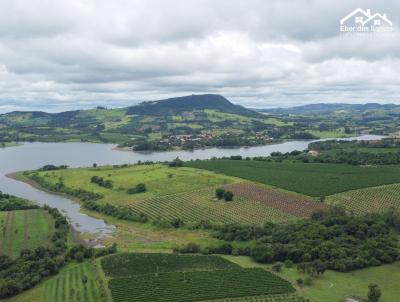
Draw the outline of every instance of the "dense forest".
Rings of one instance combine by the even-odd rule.
[[[255,261],[263,263],[290,262],[298,264],[300,268],[330,269],[344,272],[372,266],[376,266],[387,263],[391,263],[400,259],[400,248],[398,240],[400,228],[400,213],[390,210],[383,214],[371,214],[361,217],[356,217],[347,213],[341,207],[334,207],[328,210],[316,211],[311,218],[282,224],[267,223],[263,226],[228,225],[217,228],[214,232],[215,238],[222,240],[226,243],[204,249],[192,244],[178,248],[176,252],[191,252],[218,253],[251,256]]]

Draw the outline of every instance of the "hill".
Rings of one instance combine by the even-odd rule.
[[[178,148],[184,148],[189,149],[210,146],[230,146],[257,145],[267,143],[276,125],[261,113],[233,104],[223,96],[210,94],[194,95],[142,103],[138,105],[124,108],[108,109],[101,107],[95,109],[70,111],[58,113],[34,112],[26,112],[18,111],[0,115],[0,142],[19,141],[44,141],[48,142],[69,141],[83,141],[113,143],[135,148],[135,150],[162,150]],[[259,133],[269,129],[270,133]]]
[[[263,118],[262,114],[258,113],[257,112],[238,105],[233,104],[223,96],[214,94],[206,94],[202,95],[194,95],[172,98],[151,102],[144,102],[136,106],[130,107],[128,109],[128,114],[153,115],[175,115],[190,111],[197,110],[212,109],[228,113],[258,118]]]

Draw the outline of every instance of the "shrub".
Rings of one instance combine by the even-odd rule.
[[[138,184],[133,188],[128,189],[127,192],[129,194],[134,194],[146,192],[147,188],[146,190],[146,185],[143,183],[139,183],[141,184]]]
[[[215,194],[218,199],[222,199],[223,198],[225,193],[225,189],[221,188],[217,188]]]
[[[233,200],[233,196],[234,196],[233,192],[229,191],[225,191],[223,195],[224,200],[227,201],[231,201]]]

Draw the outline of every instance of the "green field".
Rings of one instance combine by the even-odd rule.
[[[286,281],[262,269],[242,269],[237,265],[220,257],[214,256],[181,255],[173,254],[167,255],[159,254],[124,254],[109,256],[102,259],[101,263],[106,275],[111,278],[108,283],[114,302],[127,302],[131,301],[144,302],[187,302],[226,298],[294,293],[294,288]]]
[[[358,296],[366,299],[369,284],[374,283],[378,284],[382,291],[382,296],[379,302],[392,302],[397,301],[400,294],[400,289],[397,282],[400,278],[400,261],[396,263],[363,269],[345,273],[327,270],[322,276],[314,277],[312,286],[306,286],[296,287],[298,294],[310,299],[313,302],[337,302],[342,301],[351,296]],[[267,269],[271,269],[271,265],[260,264],[252,261],[249,257],[237,256],[223,256],[228,259],[238,264],[244,268],[252,268],[254,267]],[[276,274],[296,285],[296,279],[306,277],[309,275],[299,273],[295,267],[291,268],[283,267],[282,272]]]
[[[100,289],[98,282],[98,275],[96,265],[92,262],[84,262],[86,263],[71,265],[69,266],[56,276],[48,280],[44,285],[41,302],[70,302],[74,301],[91,302],[98,302],[107,301],[106,296]],[[87,280],[86,284],[82,281],[86,278]]]
[[[127,302],[131,301],[144,302],[186,302],[235,297],[255,296],[260,295],[289,293],[294,291],[293,287],[289,283],[262,269],[244,269],[222,270],[189,272],[163,273],[156,275],[142,275],[129,278],[118,278],[109,280],[109,286],[112,293],[114,302]]]
[[[38,209],[34,209],[32,210],[18,210],[14,211],[0,212],[0,222],[1,226],[0,241],[0,252],[14,258],[18,257],[22,249],[33,249],[37,247],[45,245],[48,243],[53,231],[53,219],[44,210]]]
[[[221,257],[209,256],[187,255],[165,254],[144,254],[129,253],[125,254],[119,254],[106,257],[101,260],[102,267],[107,276],[114,278],[119,277],[129,277],[137,275],[141,275],[161,273],[172,272],[197,271],[229,269],[239,268],[239,266]]]
[[[400,210],[400,184],[389,184],[391,185],[386,185],[350,191],[336,194],[330,196],[326,199],[331,204],[336,204],[343,205],[347,209],[355,213],[360,215],[373,212],[382,212],[392,207]]]
[[[160,217],[164,219],[171,220],[175,218],[180,218],[186,223],[195,223],[205,219],[215,224],[228,223],[261,224],[267,221],[276,222],[288,221],[294,217],[278,209],[269,206],[263,203],[244,198],[237,197],[231,202],[227,202],[215,200],[215,188],[205,189],[158,197],[135,202],[127,205],[137,213],[145,213],[150,219],[156,219]]]
[[[234,178],[217,174],[212,172],[185,167],[176,169],[159,164],[152,165],[135,165],[123,168],[114,168],[110,166],[91,168],[69,169],[37,173],[47,181],[54,184],[62,180],[67,187],[77,189],[81,189],[102,194],[105,197],[98,202],[107,201],[112,201],[113,204],[124,205],[133,201],[141,200],[200,189],[211,186],[227,184],[236,181]],[[111,180],[113,184],[113,189],[105,188],[91,182],[91,176],[97,176],[102,177],[106,180]],[[146,183],[147,192],[138,194],[128,194],[127,190],[134,187],[140,183]]]
[[[161,219],[170,221],[176,218],[182,219],[185,224],[194,224],[206,219],[214,224],[229,223],[261,224],[267,221],[276,222],[285,222],[295,217],[282,209],[270,206],[267,202],[252,199],[240,194],[231,202],[218,201],[215,197],[215,188],[223,186],[228,186],[235,183],[241,183],[240,179],[190,167],[170,168],[165,165],[155,164],[153,165],[138,165],[121,168],[108,166],[104,167],[35,172],[47,183],[54,184],[62,181],[67,188],[79,189],[100,194],[104,196],[95,202],[102,203],[109,203],[126,207],[138,214],[144,214],[153,221]],[[112,182],[113,188],[105,188],[91,181],[92,176],[97,176]],[[147,191],[143,193],[133,194],[128,194],[127,189],[134,187],[139,183],[145,183]],[[286,199],[296,199],[293,195],[286,197],[282,191],[279,198]]]
[[[37,286],[12,298],[6,299],[3,301],[10,302],[107,302],[109,301],[105,283],[100,275],[101,273],[94,262],[85,262],[78,264],[76,263],[70,264],[64,268],[55,276],[51,277]],[[88,278],[86,284],[82,283],[84,277]]]
[[[270,185],[314,197],[325,196],[345,191],[375,186],[400,182],[400,166],[394,166],[363,167],[340,164],[321,164],[293,163],[285,162],[281,163],[243,160],[238,161],[228,160],[208,160],[204,161],[194,161],[186,163],[187,166],[208,170],[228,175],[242,178]]]

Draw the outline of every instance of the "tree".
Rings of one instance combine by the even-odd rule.
[[[371,302],[378,302],[381,296],[381,291],[378,285],[376,284],[369,284],[368,289],[369,287],[368,296],[368,301]]]
[[[234,196],[233,192],[229,191],[225,191],[223,195],[224,200],[227,201],[231,201],[233,200],[233,196]]]
[[[222,199],[224,197],[225,189],[221,188],[217,188],[215,192],[215,194],[218,199]]]

